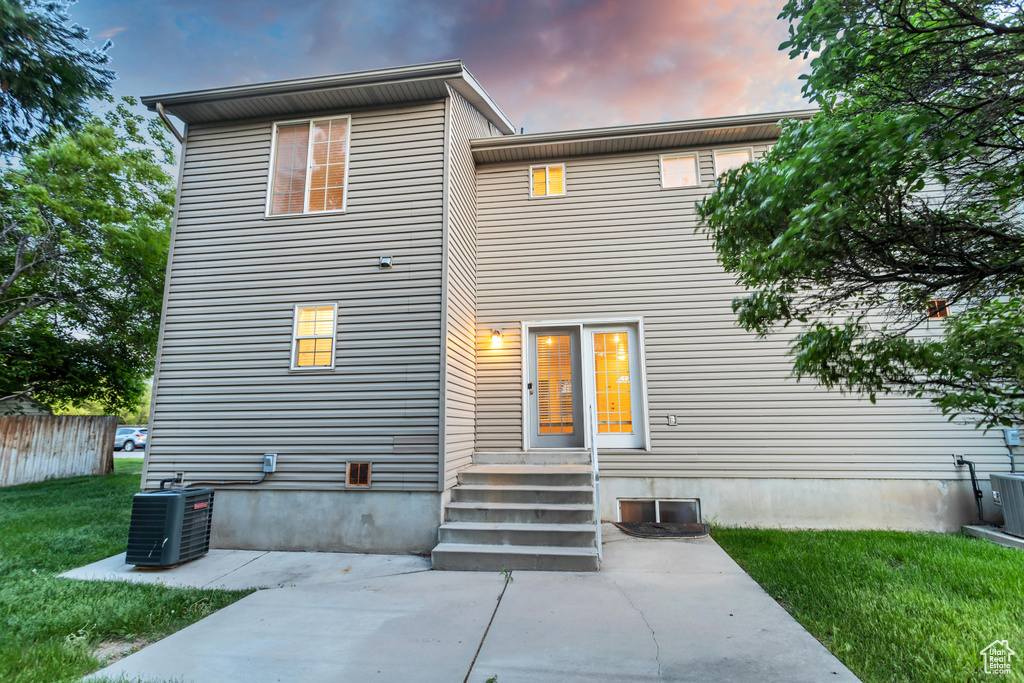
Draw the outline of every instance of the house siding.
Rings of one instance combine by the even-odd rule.
[[[442,208],[444,180],[445,101],[388,108],[347,112],[352,116],[347,213],[264,218],[273,121],[193,125],[189,127],[172,255],[144,488],[152,488],[162,479],[184,470],[186,481],[258,478],[264,452],[278,452],[278,471],[259,485],[259,489],[342,490],[347,460],[371,461],[373,491],[438,491],[440,477],[438,457],[442,300]],[[336,370],[293,373],[290,369],[294,304],[337,302]],[[393,270],[378,270],[379,256],[394,256]]]
[[[476,211],[475,167],[470,148],[470,139],[499,135],[487,119],[459,94],[451,90],[448,148],[449,163],[448,208],[446,246],[446,314],[447,318],[446,339],[444,445],[444,489],[456,484],[458,470],[471,465],[475,444],[476,388]]]
[[[730,301],[742,291],[720,265],[708,237],[696,231],[695,203],[713,190],[712,147],[692,147],[661,152],[699,151],[703,188],[661,189],[658,151],[548,160],[567,163],[565,197],[529,199],[528,161],[477,165],[478,238],[477,309],[477,447],[481,452],[522,449],[522,381],[520,323],[526,321],[644,317],[651,451],[601,451],[602,476],[623,477],[962,479],[968,473],[953,466],[952,453],[961,453],[977,461],[981,473],[1006,470],[1008,461],[998,434],[986,435],[961,421],[949,422],[925,400],[894,396],[879,398],[877,404],[792,379],[786,351],[791,332],[761,340],[737,327]],[[490,329],[505,331],[501,349],[490,348]],[[768,142],[753,145],[756,158],[765,152]],[[667,415],[678,415],[678,426],[667,425]]]

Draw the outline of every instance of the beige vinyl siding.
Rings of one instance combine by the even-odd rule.
[[[790,332],[763,341],[737,327],[730,301],[742,291],[722,268],[706,236],[696,232],[695,202],[711,191],[713,174],[711,147],[702,147],[699,160],[703,188],[660,188],[659,154],[694,151],[690,148],[565,159],[568,195],[555,201],[530,201],[527,186],[529,161],[478,166],[477,447],[481,452],[522,448],[521,321],[643,316],[652,451],[601,451],[601,473],[620,477],[963,478],[967,471],[954,468],[951,453],[962,453],[976,460],[982,473],[1007,469],[1008,461],[998,433],[985,434],[966,424],[950,423],[925,400],[885,396],[875,404],[791,379],[787,349]],[[490,329],[504,329],[502,349],[491,349]],[[753,144],[756,159],[766,150],[766,144]],[[678,426],[667,425],[667,415],[678,415]]]
[[[458,470],[471,464],[475,443],[476,384],[475,325],[476,293],[476,203],[475,170],[469,140],[497,134],[487,120],[458,93],[451,91],[448,149],[448,208],[446,242],[446,306],[447,328],[445,379],[444,442],[444,489],[455,485]]]
[[[187,480],[258,478],[263,452],[278,452],[278,471],[259,488],[340,490],[344,487],[346,461],[373,462],[373,490],[436,491],[439,485],[438,443],[439,433],[444,100],[386,109],[353,111],[347,212],[339,214],[264,218],[273,121],[194,125],[189,129],[165,315],[145,486],[184,470]],[[294,305],[337,303],[336,369],[323,371],[290,372]],[[393,270],[378,270],[378,258],[394,256]]]

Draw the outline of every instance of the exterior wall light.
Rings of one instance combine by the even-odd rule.
[[[502,343],[503,335],[501,331],[496,329],[491,330],[491,337],[492,347],[500,347]]]

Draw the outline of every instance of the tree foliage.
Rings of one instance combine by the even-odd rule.
[[[97,50],[85,45],[89,32],[69,19],[68,8],[71,3],[51,0],[0,0],[0,152],[10,153],[33,134],[55,125],[72,128],[88,115],[89,100],[107,94],[115,74],[107,68],[109,41]]]
[[[785,122],[779,142],[763,160],[726,175],[717,191],[698,209],[723,263],[750,292],[733,303],[742,326],[763,336],[795,323],[801,327],[791,346],[796,377],[811,377],[830,387],[875,395],[892,391],[929,396],[950,416],[968,412],[986,427],[1024,419],[1024,46],[1024,9],[1019,2],[932,0],[789,0],[780,17],[790,21],[790,39],[782,45],[794,59],[814,54],[803,92],[823,108],[811,122]],[[928,320],[927,301],[946,298],[953,315],[941,323]]]
[[[16,163],[0,172],[0,397],[29,396],[49,405],[78,404],[93,400],[113,412],[132,408],[143,395],[152,370],[160,317],[174,184],[162,165],[173,163],[173,149],[158,121],[147,121],[131,112],[133,101],[126,99],[102,118],[91,117],[73,132],[53,132],[35,137]]]

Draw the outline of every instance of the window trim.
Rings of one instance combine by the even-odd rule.
[[[347,212],[347,196],[350,183],[349,169],[351,153],[352,116],[348,114],[339,115],[278,121],[273,122],[270,160],[267,179],[265,209],[264,219],[291,218],[310,215],[338,214]],[[322,211],[309,211],[309,205],[310,187],[312,175],[310,171],[313,147],[313,127],[315,123],[322,121],[340,120],[345,118],[348,122],[346,130],[346,152],[344,168],[345,182],[343,189],[342,208]],[[304,192],[303,211],[298,213],[271,214],[271,209],[273,194],[274,171],[276,163],[278,131],[280,126],[301,124],[308,123],[310,130],[309,142],[307,150],[306,175]]]
[[[754,149],[751,145],[747,147],[712,149],[712,158],[714,174],[714,180],[716,181],[720,179],[720,175],[717,164],[717,155],[721,153],[721,154],[741,152],[747,152],[749,161],[746,163],[754,163],[755,160]]]
[[[351,490],[368,490],[372,489],[372,480],[373,462],[366,460],[356,461],[345,461],[345,468],[346,474],[344,482],[344,488]],[[352,465],[367,465],[367,485],[358,485],[350,484],[350,469]]]
[[[701,186],[700,160],[699,151],[689,151],[691,152],[669,153],[659,154],[659,171],[662,189],[676,190],[697,187]],[[664,162],[666,158],[673,159],[683,158],[681,157],[693,157],[695,161],[696,183],[691,185],[686,185],[667,187],[665,183]]]
[[[530,165],[528,173],[529,191],[529,196],[531,199],[536,198],[541,199],[562,197],[567,195],[567,170],[565,162],[558,162],[554,163]],[[550,175],[547,169],[553,166],[561,166],[563,171],[563,191],[559,194],[550,194]],[[546,168],[546,187],[547,193],[544,195],[534,195],[533,173],[536,168]]]
[[[310,303],[299,303],[294,305],[293,310],[292,340],[291,347],[290,371],[299,372],[317,372],[334,371],[336,364],[337,346],[337,302],[312,302]],[[297,348],[299,339],[298,330],[298,312],[300,308],[318,307],[331,306],[333,310],[333,316],[331,336],[332,344],[331,362],[330,366],[297,366]],[[309,339],[326,338],[325,334],[324,335],[304,336],[301,339]]]

